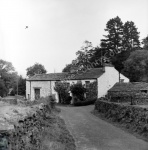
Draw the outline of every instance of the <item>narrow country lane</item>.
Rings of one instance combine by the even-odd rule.
[[[142,140],[137,138],[130,134],[129,134],[118,128],[109,123],[102,120],[90,113],[94,108],[93,104],[92,106],[74,107],[64,107],[62,106],[60,107],[62,111],[61,110],[60,116],[64,119],[69,130],[76,140],[77,150],[148,150],[148,143]]]

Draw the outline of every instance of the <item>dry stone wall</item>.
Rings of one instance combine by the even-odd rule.
[[[39,105],[33,106],[29,109],[32,110],[25,114],[17,113],[18,110],[17,109],[13,109],[13,111],[15,110],[17,114],[17,117],[14,115],[12,120],[6,112],[5,114],[6,109],[4,105],[4,109],[5,108],[3,111],[5,115],[0,115],[0,150],[40,150],[41,142],[42,131],[44,127],[49,125],[53,118],[52,119],[52,115],[49,114],[51,113],[50,108],[48,105],[41,104]],[[42,123],[46,120],[48,120],[48,124]],[[9,107],[9,109],[10,111],[12,107]],[[19,108],[22,109],[24,108]]]
[[[121,124],[127,128],[131,129],[134,132],[136,132],[141,135],[145,137],[148,137],[148,106],[134,106],[121,104],[117,103],[109,102],[101,100],[97,100],[95,104],[95,110],[97,110],[97,112],[101,114],[106,118],[111,120],[115,122],[117,122]]]

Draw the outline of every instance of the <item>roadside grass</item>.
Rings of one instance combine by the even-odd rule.
[[[41,140],[41,150],[76,150],[75,142],[72,136],[68,130],[67,130],[64,120],[62,119],[58,116],[57,117],[57,112],[54,112],[52,115],[52,122],[51,120],[49,124],[49,122],[47,118],[46,121],[45,121],[43,126],[45,125],[46,127],[44,127],[44,129],[42,133]],[[47,123],[48,124],[50,125],[47,126],[45,124]]]

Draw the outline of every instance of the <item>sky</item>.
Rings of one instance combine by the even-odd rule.
[[[104,30],[106,26],[107,21],[118,16],[119,16],[124,24],[127,21],[133,21],[138,29],[140,33],[140,40],[144,38],[148,35],[148,0],[0,0],[0,59],[8,61],[12,63],[17,73],[26,77],[26,69],[36,63],[40,63],[44,66],[48,73],[61,72],[64,67],[76,58],[76,52],[80,49],[83,44],[85,40],[92,42],[93,46],[99,46],[101,40],[106,33]],[[24,28],[28,25],[27,29]]]

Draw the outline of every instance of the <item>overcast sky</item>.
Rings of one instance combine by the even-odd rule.
[[[3,59],[12,63],[15,68],[17,72],[25,77],[26,73],[26,68],[31,66],[36,62],[40,63],[45,66],[46,70],[50,73],[55,71],[60,73],[65,66],[65,65],[69,63],[76,58],[75,54],[82,46],[84,41],[87,40],[93,43],[93,46],[96,46],[100,44],[100,39],[106,34],[104,30],[106,26],[107,21],[112,18],[119,16],[123,22],[129,21],[133,21],[138,29],[140,33],[140,39],[142,39],[148,35],[148,0],[0,0],[0,59]],[[26,25],[30,28],[25,29]]]

